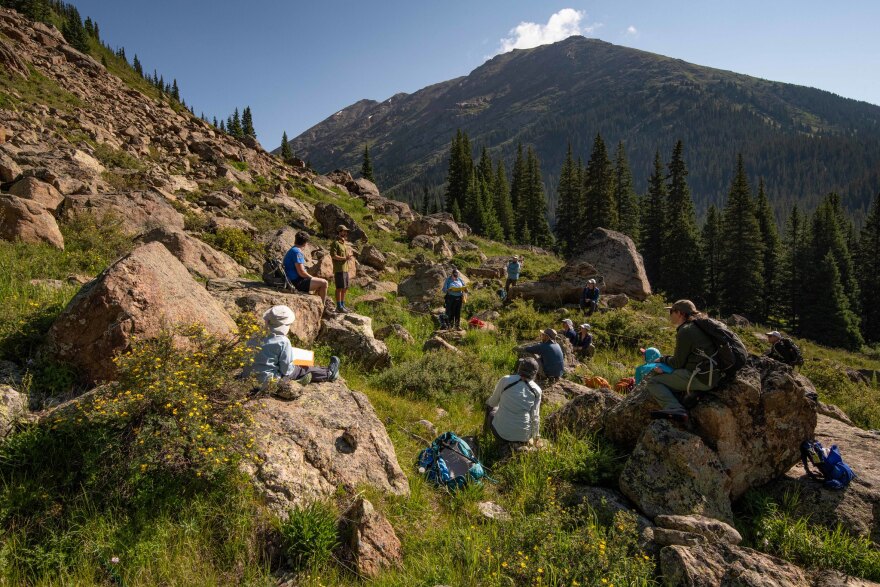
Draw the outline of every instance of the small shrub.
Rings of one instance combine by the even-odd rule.
[[[144,169],[143,163],[131,154],[121,149],[115,149],[105,144],[98,144],[94,150],[95,157],[105,166],[109,168],[115,168],[127,170],[140,171]]]
[[[224,252],[241,264],[247,264],[249,258],[252,253],[258,253],[261,247],[246,233],[240,229],[232,227],[218,229],[215,233],[202,235],[203,240],[214,247]]]
[[[288,519],[282,523],[279,528],[285,553],[289,558],[296,569],[312,568],[328,561],[332,555],[333,551],[339,544],[336,515],[334,508],[327,503],[316,501],[302,507],[298,507],[290,511]]]
[[[395,394],[421,400],[435,400],[446,399],[454,395],[462,395],[475,400],[484,399],[490,394],[496,382],[494,373],[467,356],[456,353],[439,351],[426,353],[421,356],[394,366],[373,376],[373,381],[377,386]]]

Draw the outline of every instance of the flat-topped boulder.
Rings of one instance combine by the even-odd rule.
[[[639,300],[645,300],[651,293],[651,287],[645,272],[643,259],[632,240],[626,234],[598,227],[578,246],[579,254],[575,260],[591,264],[603,278],[605,292],[613,294],[626,294],[630,297]]]
[[[433,236],[444,236],[448,235],[455,240],[461,240],[470,232],[462,228],[454,219],[451,214],[445,213],[436,213],[438,214],[427,215],[416,218],[408,225],[406,233],[408,238],[411,240],[420,235]]]
[[[121,223],[121,228],[127,233],[135,235],[160,227],[180,230],[184,230],[184,219],[182,214],[176,210],[166,198],[154,191],[144,191],[112,194],[96,194],[70,195],[65,198],[62,215],[66,218],[81,214],[88,214],[93,216],[99,221],[109,218]]]
[[[225,335],[235,331],[235,323],[219,302],[212,297],[190,274],[186,267],[159,242],[152,242],[139,247],[113,264],[95,279],[84,286],[70,302],[51,327],[48,336],[50,346],[57,357],[76,366],[87,382],[113,379],[115,375],[114,356],[129,349],[133,338],[152,338],[165,329],[181,325],[200,324],[211,334]]]
[[[148,232],[139,239],[142,243],[160,242],[193,273],[203,278],[232,278],[244,275],[248,271],[225,253],[217,250],[206,243],[178,229],[163,227],[158,227]]]
[[[367,370],[384,368],[391,365],[391,356],[385,343],[375,338],[372,328],[372,319],[366,316],[349,313],[348,314],[328,315],[322,321],[318,341],[329,345],[332,351],[349,357],[360,363]]]

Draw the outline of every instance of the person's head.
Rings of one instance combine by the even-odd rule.
[[[310,237],[308,233],[302,231],[298,231],[295,236],[295,246],[302,246],[308,243],[310,239]]]
[[[587,282],[587,288],[588,286],[591,290],[592,289],[596,287],[596,280],[594,279],[589,279]]]
[[[264,322],[271,333],[279,335],[285,335],[289,332],[290,326],[295,320],[295,315],[292,309],[284,305],[277,305],[268,309],[263,315]]]
[[[453,268],[451,272],[451,275],[452,279],[458,279],[460,278],[460,274],[458,269],[457,268]]]
[[[669,319],[672,324],[678,326],[695,317],[699,316],[699,312],[693,302],[689,300],[683,299],[675,302],[673,305],[666,308],[669,312]]]
[[[519,359],[517,366],[517,373],[522,379],[530,381],[534,379],[539,370],[539,366],[536,360],[530,357]]]
[[[552,328],[548,328],[541,332],[541,338],[542,342],[552,342],[556,340],[557,336],[557,332]]]
[[[777,331],[771,331],[766,334],[770,343],[774,344],[780,341],[782,337],[781,333]]]
[[[339,225],[337,228],[337,234],[339,239],[343,240],[347,239],[349,233],[349,229],[347,226],[343,225]]]
[[[650,347],[646,349],[640,349],[640,351],[644,356],[645,363],[653,363],[658,361],[661,356],[660,350],[654,347]]]
[[[584,323],[579,326],[581,333],[586,334],[588,334],[591,330],[591,325],[587,323]]]
[[[567,318],[562,320],[563,325],[564,323],[565,329],[566,331],[573,330],[574,328],[573,321]]]

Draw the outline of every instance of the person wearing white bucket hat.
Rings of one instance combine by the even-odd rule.
[[[310,382],[318,382],[333,381],[338,378],[340,362],[336,356],[332,357],[328,367],[305,367],[293,364],[293,347],[287,335],[291,326],[295,321],[295,315],[292,309],[283,305],[277,305],[268,309],[262,316],[268,331],[267,335],[251,341],[250,345],[259,349],[252,365],[248,369],[245,375],[254,375],[264,386],[273,380],[283,379],[295,381],[304,385]]]

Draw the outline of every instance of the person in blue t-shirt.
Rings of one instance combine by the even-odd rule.
[[[523,264],[522,258],[519,256],[515,256],[508,262],[507,269],[507,278],[505,284],[505,298],[509,297],[509,290],[511,286],[515,286],[519,279]]]
[[[600,292],[595,279],[589,279],[585,288],[583,289],[580,304],[580,308],[585,311],[587,316],[592,315],[598,308]]]
[[[326,298],[328,289],[328,280],[311,276],[305,268],[305,257],[301,248],[309,242],[309,235],[301,231],[295,235],[294,246],[285,255],[283,262],[283,268],[288,279],[298,292],[313,293],[321,297],[323,303]]]
[[[556,341],[558,334],[553,328],[547,328],[541,334],[541,342],[526,347],[522,349],[522,353],[529,353],[537,356],[543,372],[544,377],[552,382],[562,377],[565,371],[564,362],[564,356],[561,348]]]

